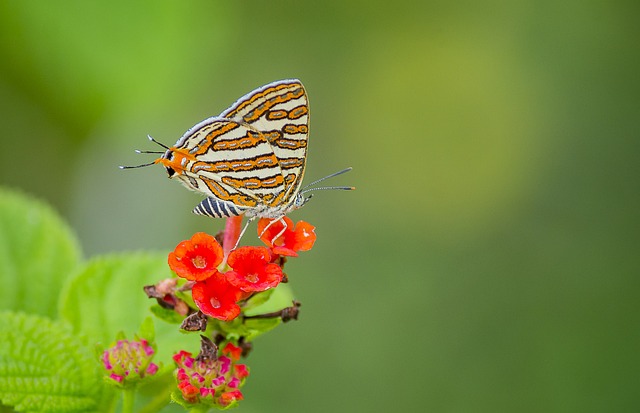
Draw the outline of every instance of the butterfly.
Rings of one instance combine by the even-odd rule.
[[[178,181],[188,189],[204,194],[206,198],[192,210],[196,214],[217,218],[244,215],[251,221],[256,218],[270,218],[274,223],[290,212],[303,206],[312,197],[303,195],[311,191],[323,189],[337,189],[350,190],[354,187],[310,187],[326,179],[348,172],[350,167],[313,182],[305,188],[301,188],[306,164],[309,126],[309,109],[307,93],[300,80],[290,79],[272,82],[253,91],[240,98],[230,107],[217,116],[206,119],[193,126],[170,148],[149,136],[150,140],[165,148],[165,152],[141,151],[137,153],[162,153],[161,157],[148,164],[120,167],[124,169],[159,164],[163,165],[169,177]]]

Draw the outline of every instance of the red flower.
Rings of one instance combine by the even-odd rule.
[[[233,361],[237,361],[240,359],[242,352],[242,348],[234,345],[232,342],[228,342],[222,350],[221,352],[225,355],[230,357]]]
[[[236,401],[244,399],[243,398],[243,396],[241,392],[237,390],[233,391],[231,391],[223,393],[220,395],[220,400],[219,402],[221,406],[226,406]]]
[[[230,321],[237,317],[240,313],[240,307],[235,303],[242,297],[242,291],[235,287],[227,281],[223,275],[219,273],[203,281],[195,282],[192,288],[192,296],[199,309],[205,314],[223,321]]]
[[[236,364],[234,367],[234,373],[235,377],[241,380],[249,375],[249,371],[246,365],[244,364]]]
[[[174,251],[169,254],[168,261],[170,268],[180,277],[193,281],[202,281],[212,276],[217,273],[217,266],[223,261],[223,249],[214,237],[202,232],[198,232],[192,236],[191,240],[185,240],[178,244]]]
[[[256,292],[263,291],[278,285],[282,279],[283,275],[281,268],[276,264],[270,263],[272,258],[270,251],[264,247],[241,247],[231,252],[228,258],[228,264],[233,270],[226,273],[225,275],[228,281],[245,292]]]
[[[194,403],[198,401],[198,395],[200,394],[200,390],[187,381],[183,381],[178,384],[178,388],[181,392],[185,400],[189,402]]]
[[[267,246],[272,247],[274,253],[280,255],[297,257],[297,251],[306,251],[312,248],[316,240],[315,227],[308,223],[303,221],[299,221],[294,228],[293,221],[287,217],[283,218],[269,225],[273,220],[266,218],[259,219],[257,230],[260,238]]]

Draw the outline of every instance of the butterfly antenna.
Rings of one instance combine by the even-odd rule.
[[[162,151],[155,151],[137,150],[136,148],[135,152],[139,154],[163,154],[166,152]]]
[[[147,134],[148,139],[153,142],[164,148],[168,150],[170,150],[170,148],[169,147],[154,139],[152,136],[148,135]]]
[[[302,194],[307,193],[312,191],[325,190],[355,190],[355,187],[351,186],[330,186],[328,187],[319,187],[307,189],[300,192]],[[308,197],[311,198],[311,195]]]
[[[312,182],[304,187],[302,189],[301,193],[308,192],[309,190],[306,191],[304,190],[318,183],[330,178],[343,174],[352,170],[354,168],[350,167],[349,167],[342,170],[329,175]],[[353,187],[331,187],[331,189],[346,189],[351,190],[356,188]],[[320,188],[315,188],[317,189],[312,189],[315,190]]]
[[[152,162],[133,166],[119,166],[120,169],[132,169],[144,167],[153,165],[157,162],[155,161]],[[166,152],[162,151],[155,151],[137,150],[136,148],[135,152],[139,154],[163,154]],[[157,141],[152,137],[149,135],[147,135],[148,139],[151,141],[168,150],[170,150],[170,148],[162,143]]]
[[[152,162],[144,164],[132,166],[119,166],[120,169],[132,169],[144,167],[153,165],[155,164],[155,160],[154,162]]]

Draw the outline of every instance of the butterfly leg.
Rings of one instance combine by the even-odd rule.
[[[238,246],[240,241],[247,229],[249,225],[256,217],[254,216],[247,220],[247,222],[243,228],[240,234],[236,243],[233,248],[234,251]]]
[[[286,221],[282,218],[284,218],[284,216],[280,216],[282,217],[272,219],[265,227],[259,236],[260,239],[268,229],[272,225],[277,222],[282,222],[283,226],[282,230],[274,237],[270,240],[271,245],[274,245],[275,240],[276,240],[281,236],[282,236],[288,227]]]

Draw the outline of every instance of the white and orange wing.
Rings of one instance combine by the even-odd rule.
[[[171,177],[179,179],[185,186],[208,196],[193,212],[200,214],[219,217],[237,215],[245,212],[254,216],[278,215],[278,211],[291,204],[298,193],[304,172],[308,137],[308,100],[303,85],[297,80],[285,80],[272,83],[255,90],[241,98],[221,115],[204,120],[187,131],[158,161],[166,167]]]

